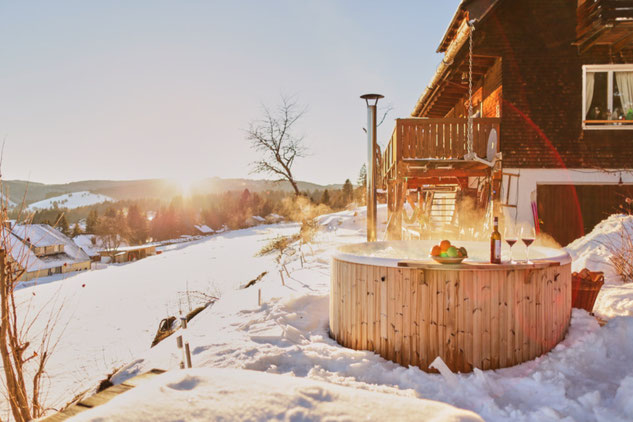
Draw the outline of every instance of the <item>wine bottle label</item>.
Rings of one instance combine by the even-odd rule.
[[[494,251],[495,249],[494,256],[494,257],[496,261],[500,261],[501,257],[501,241],[499,240],[495,240]]]

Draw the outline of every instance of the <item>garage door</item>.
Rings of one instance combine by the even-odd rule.
[[[621,207],[627,197],[633,198],[633,185],[537,185],[537,199],[540,224],[541,231],[551,235],[562,245],[566,245],[572,241],[590,232],[598,223],[612,214],[624,212]]]

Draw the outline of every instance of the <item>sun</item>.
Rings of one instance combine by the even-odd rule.
[[[199,179],[189,175],[181,175],[172,178],[173,182],[178,186],[182,196],[187,197],[192,195],[194,185]]]

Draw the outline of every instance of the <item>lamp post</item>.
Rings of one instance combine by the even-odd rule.
[[[378,94],[366,94],[359,97],[366,101],[367,107],[367,116],[368,120],[367,124],[368,146],[367,181],[367,241],[372,242],[376,241],[376,224],[377,216],[376,185],[376,161],[375,152],[377,148],[376,132],[377,128],[377,102],[385,96]]]

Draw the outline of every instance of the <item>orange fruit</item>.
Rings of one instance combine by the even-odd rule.
[[[431,252],[431,256],[439,256],[441,253],[442,252],[440,246],[436,245],[432,248]]]
[[[446,252],[451,245],[450,241],[446,240],[442,240],[440,244],[440,247],[442,252]]]

